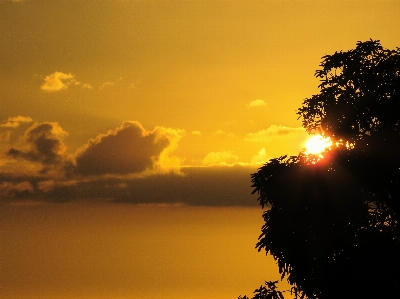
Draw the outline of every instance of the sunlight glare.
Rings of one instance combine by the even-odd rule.
[[[307,140],[307,141],[305,145],[306,147],[306,153],[309,154],[319,154],[325,150],[325,149],[330,147],[332,144],[330,137],[324,137],[320,135],[316,135],[311,137]]]

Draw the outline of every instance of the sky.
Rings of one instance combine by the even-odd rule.
[[[383,47],[391,49],[400,46],[400,2],[392,0],[362,1],[321,1],[307,0],[225,1],[43,0],[0,0],[0,165],[1,261],[0,294],[2,298],[235,298],[241,294],[249,294],[265,280],[277,279],[279,275],[272,259],[254,249],[262,223],[262,212],[252,191],[250,174],[271,158],[299,154],[308,138],[296,114],[304,99],[318,93],[318,80],[314,76],[324,55],[354,48],[357,41],[380,40]]]

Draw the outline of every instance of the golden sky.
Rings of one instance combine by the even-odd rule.
[[[230,215],[225,209],[242,210],[245,215],[257,207],[256,196],[251,196],[250,176],[265,160],[285,154],[295,155],[303,148],[307,137],[295,112],[305,98],[317,93],[319,82],[313,75],[324,55],[353,48],[359,40],[378,39],[386,49],[400,46],[400,2],[388,0],[377,1],[313,0],[221,1],[49,0],[0,0],[0,199],[4,214],[13,213],[12,225],[6,221],[1,222],[5,231],[19,240],[23,228],[30,227],[21,217],[33,219],[36,231],[45,226],[46,235],[50,225],[36,220],[36,214],[46,213],[54,222],[54,233],[77,235],[71,242],[90,242],[78,229],[62,230],[71,224],[72,206],[85,207],[100,204],[103,215],[128,204],[151,204],[158,211],[159,205],[198,206],[190,210],[181,212],[196,215],[202,211],[211,217],[216,209]],[[39,284],[35,275],[42,272],[46,281],[57,268],[57,251],[65,264],[68,253],[60,249],[43,247],[52,253],[49,264],[40,268],[39,264],[24,257],[6,262],[6,272],[16,280],[1,280],[8,299],[16,289],[21,289],[20,298],[26,298],[27,291],[42,299],[40,288],[58,288],[57,283]],[[192,298],[210,298],[219,291],[210,280],[203,291],[198,285]],[[90,259],[88,274],[79,278],[82,287],[89,280],[95,285],[101,283],[103,278],[95,277],[96,268]],[[30,253],[40,255],[38,251],[50,235],[36,237],[32,233],[21,244],[41,243]],[[223,270],[212,268],[218,257],[211,255],[198,275],[206,276]],[[76,296],[80,298],[96,297],[93,288],[76,287]],[[73,299],[74,281],[54,296]],[[146,236],[152,236],[157,232],[147,227],[148,218],[128,224],[146,227]],[[2,255],[21,250],[16,243],[9,243],[1,248]],[[56,214],[64,210],[50,207],[55,203],[63,203],[66,220],[57,222]],[[176,275],[175,290],[162,298],[173,298],[172,293],[179,293],[179,283],[189,284]],[[177,272],[174,253],[170,252],[165,263],[172,263],[171,272]],[[142,255],[150,243],[140,249],[138,271],[145,267]],[[220,286],[232,277],[226,273],[215,278]],[[107,239],[108,248],[103,248],[99,256],[119,249],[110,247],[111,241]],[[254,267],[254,288],[261,284],[260,276]],[[86,259],[89,253],[71,253],[69,257]],[[259,230],[248,233],[253,237],[250,246],[252,252]],[[184,242],[185,233],[179,231],[183,222],[178,222],[179,242]],[[79,264],[72,264],[66,272],[73,276]],[[96,225],[91,215],[82,226]],[[218,237],[213,235],[206,239],[216,246]],[[65,240],[57,239],[53,246],[64,246]],[[146,298],[161,298],[154,290]],[[124,233],[140,239],[134,231],[128,230]],[[260,226],[260,217],[253,221],[253,227]],[[44,211],[37,212],[38,203],[45,206]],[[97,244],[101,241],[97,235],[92,241]],[[106,237],[112,239],[111,226]],[[116,262],[125,263],[121,255]],[[116,229],[120,235],[124,225]],[[128,205],[136,214],[135,205]],[[128,284],[121,282],[121,291]],[[112,260],[100,265],[105,268]],[[149,209],[144,214],[152,217]],[[203,242],[200,237],[192,242]],[[122,255],[128,255],[124,246]],[[250,292],[246,283],[245,292]]]

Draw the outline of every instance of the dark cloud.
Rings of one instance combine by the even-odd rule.
[[[43,123],[35,123],[25,132],[23,149],[13,148],[9,149],[6,154],[11,157],[23,159],[35,162],[40,162],[46,166],[58,164],[62,161],[65,153],[66,147],[61,139],[67,134],[57,123],[45,122]]]
[[[251,183],[250,174],[256,172],[253,168],[236,165],[236,166],[191,167],[182,169],[183,176],[174,175],[154,176],[143,179],[132,180],[127,182],[123,189],[125,194],[121,193],[115,198],[114,202],[143,203],[180,203],[189,205],[204,206],[252,206],[257,205],[256,197],[251,195]]]
[[[151,132],[145,131],[143,127],[137,122],[124,122],[121,127],[90,140],[86,146],[77,153],[75,158],[76,164],[75,171],[80,174],[87,175],[118,174],[139,173],[152,168],[157,164],[161,154],[170,144],[170,137],[158,127]]]
[[[251,185],[250,174],[256,172],[254,168],[237,165],[231,166],[195,167],[183,168],[181,174],[173,173],[152,175],[140,178],[132,178],[128,179],[112,177],[105,177],[99,176],[91,180],[62,180],[56,181],[46,178],[32,180],[27,177],[16,178],[1,185],[3,190],[3,202],[20,201],[44,201],[53,203],[82,201],[118,203],[145,204],[180,204],[198,206],[257,206],[257,195],[251,195]]]

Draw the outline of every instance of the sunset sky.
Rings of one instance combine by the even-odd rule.
[[[358,40],[379,39],[384,47],[392,49],[400,45],[400,1],[332,1],[296,0],[239,1],[31,0],[0,0],[0,169],[1,255],[0,296],[5,299],[34,298],[236,298],[239,294],[249,294],[265,280],[278,279],[279,275],[272,259],[253,249],[262,226],[261,210],[251,188],[250,174],[271,158],[286,154],[295,155],[303,148],[308,137],[297,118],[296,111],[304,99],[318,93],[318,80],[313,76],[324,55],[353,48]]]

